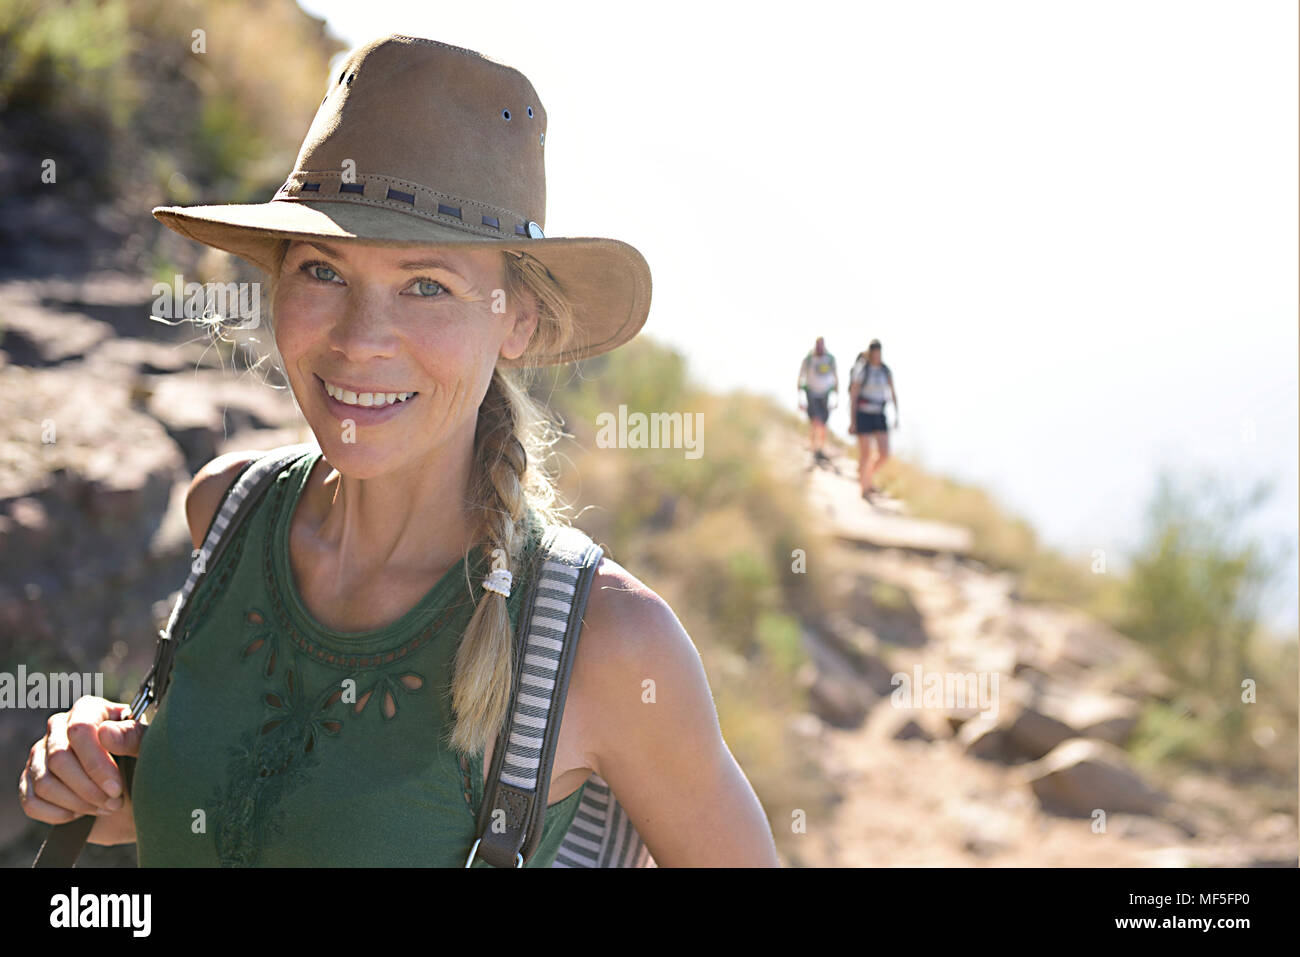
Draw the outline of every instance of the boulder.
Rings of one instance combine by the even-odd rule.
[[[1008,743],[1015,756],[1031,760],[1039,759],[1068,739],[1076,736],[1074,730],[1065,723],[1054,718],[1036,706],[1013,703],[999,718],[999,724],[1006,729]]]
[[[113,336],[113,326],[80,313],[43,308],[37,298],[39,291],[32,283],[5,283],[0,286],[0,313],[3,317],[3,326],[0,330],[0,349],[6,353],[10,364],[31,367],[46,367],[78,359]]]
[[[892,673],[880,656],[880,642],[872,630],[841,614],[832,614],[827,617],[821,630],[817,632],[817,637],[842,658],[851,668],[855,676],[865,682],[876,695],[888,695],[893,690]]]
[[[924,646],[929,639],[924,620],[907,590],[859,572],[845,571],[833,576],[832,583],[836,605],[854,622],[871,630],[880,641],[890,645],[916,647]]]
[[[1043,809],[1051,813],[1075,817],[1089,817],[1098,808],[1108,813],[1156,814],[1167,801],[1167,797],[1146,783],[1132,768],[1122,750],[1106,742],[1094,739],[1072,738],[1062,743],[1041,759],[1024,767],[1022,780],[1030,786]]]
[[[184,452],[188,469],[193,473],[213,458],[231,433],[243,431],[295,427],[302,421],[287,390],[276,390],[255,377],[216,370],[199,370],[190,374],[143,376],[146,408],[163,426]]]
[[[1000,725],[998,720],[989,716],[979,715],[962,724],[957,734],[957,740],[965,753],[973,757],[993,761],[1008,761],[1012,750],[1006,729]]]
[[[861,725],[876,697],[859,683],[821,672],[808,690],[809,705],[814,713],[829,725],[841,728],[855,728]]]
[[[1136,727],[1140,716],[1140,706],[1130,698],[1088,689],[1068,689],[1053,685],[1039,699],[1038,709],[1047,717],[1070,729],[1072,736],[1100,739],[1121,747],[1125,745]]]

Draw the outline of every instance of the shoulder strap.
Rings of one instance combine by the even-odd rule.
[[[515,646],[514,674],[508,716],[495,743],[492,762],[477,823],[478,838],[471,849],[465,865],[470,867],[476,854],[495,867],[520,867],[534,855],[542,836],[552,767],[559,737],[567,689],[591,584],[604,551],[577,527],[551,526],[546,531],[535,556],[534,572],[520,616]]]
[[[228,489],[200,548],[164,629],[159,633],[153,663],[131,703],[130,716],[137,720],[160,702],[167,689],[176,642],[184,632],[190,598],[211,567],[215,566],[235,532],[277,475],[290,463],[318,447],[313,442],[274,449],[248,465]],[[96,820],[92,814],[53,827],[38,853],[32,867],[73,867]],[[129,796],[135,761],[133,756],[119,756],[118,760]]]
[[[222,503],[192,564],[190,573],[173,608],[165,629],[160,634],[154,666],[141,688],[142,693],[148,688],[149,699],[144,705],[159,704],[169,685],[172,654],[177,640],[185,633],[184,628],[190,607],[189,600],[211,567],[215,567],[239,527],[275,479],[287,465],[318,448],[313,442],[278,448],[265,454],[245,468],[227,491]]]

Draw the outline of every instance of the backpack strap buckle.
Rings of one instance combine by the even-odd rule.
[[[142,681],[130,705],[130,717],[136,721],[146,712],[150,705],[160,700],[169,679],[175,643],[168,636],[166,630],[160,630],[155,649],[155,656],[152,664]]]
[[[481,837],[476,839],[471,849],[466,861],[465,867],[470,868],[482,839]],[[523,856],[521,852],[517,852],[515,868],[522,868],[524,864]]]

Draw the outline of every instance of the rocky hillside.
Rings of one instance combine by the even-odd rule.
[[[80,280],[32,279],[0,283],[0,415],[8,425],[0,441],[0,670],[13,674],[21,662],[30,671],[104,672],[106,696],[129,699],[152,658],[153,639],[170,609],[168,602],[186,576],[191,550],[182,496],[194,472],[216,454],[238,448],[266,448],[302,440],[292,399],[249,374],[237,375],[228,355],[188,333],[150,322],[149,285],[139,277],[107,273]],[[0,767],[16,776],[32,742],[43,733],[45,711],[12,710],[0,721]],[[29,863],[39,838],[15,801],[0,801],[0,862]],[[120,853],[91,847],[85,862]]]
[[[650,456],[590,455],[571,471],[591,509],[581,523],[664,595],[694,629],[729,739],[769,811],[784,861],[792,866],[1297,864],[1295,791],[1234,783],[1211,767],[1178,771],[1138,763],[1126,749],[1146,707],[1169,696],[1169,680],[1135,643],[1069,607],[1025,601],[1014,578],[969,558],[970,530],[867,507],[855,494],[851,465],[806,474],[790,454],[803,437],[774,431],[764,461],[756,461],[747,423],[776,421],[769,404],[755,409],[683,390],[688,358],[647,356],[591,378],[585,398],[570,390],[575,430],[624,401],[636,408],[703,408],[731,428],[712,433],[708,462],[652,465]],[[154,280],[257,278],[160,227],[148,214],[153,205],[262,201],[281,183],[324,88],[328,60],[341,46],[291,0],[236,5],[183,0],[80,4],[25,0],[0,6],[0,172],[12,187],[0,194],[0,604],[0,670],[104,672],[107,697],[130,698],[191,559],[182,495],[194,471],[219,452],[306,440],[290,397],[247,370],[244,353],[149,318]],[[792,511],[805,497],[824,526],[825,545],[808,558],[826,578],[804,595],[781,580]],[[0,781],[14,782],[47,712],[14,708],[0,719]],[[0,865],[29,865],[45,829],[22,816],[13,791],[0,805]],[[997,678],[996,697],[984,702],[925,698],[927,676],[943,680]],[[82,863],[134,865],[134,848],[90,848]],[[919,677],[920,700],[894,706],[896,674]],[[807,811],[806,832],[787,832],[796,809]],[[810,710],[789,706],[799,682]]]
[[[873,508],[858,498],[850,464],[805,473],[788,452],[801,438],[773,433],[766,459],[804,491],[831,545],[813,558],[829,578],[825,607],[803,617],[802,642],[809,661],[798,674],[812,711],[788,716],[789,739],[833,789],[830,810],[810,812],[805,833],[778,841],[791,866],[950,865],[1296,865],[1296,809],[1206,771],[1171,774],[1136,766],[1125,749],[1145,704],[1167,699],[1170,682],[1137,644],[1072,608],[1021,600],[1013,574],[995,571],[968,557],[965,530],[910,518],[901,506]],[[246,360],[180,329],[150,322],[147,282],[123,273],[93,273],[82,280],[24,279],[0,283],[0,412],[11,425],[0,442],[0,670],[104,671],[109,697],[129,697],[151,658],[153,640],[191,558],[181,498],[192,473],[215,454],[237,448],[264,448],[305,439],[290,397],[241,369]],[[0,863],[29,864],[44,830],[25,819],[15,802],[0,802]],[[0,723],[0,767],[18,769],[43,726],[44,712],[15,710]],[[926,681],[936,675],[950,683],[960,676],[976,697],[927,699]],[[84,863],[132,865],[134,848],[91,848]],[[805,784],[791,782],[789,800],[766,802],[774,827],[781,829]],[[918,698],[895,705],[895,674],[917,679]]]
[[[1206,771],[1140,769],[1126,751],[1145,704],[1168,699],[1173,685],[1141,646],[1067,605],[1027,603],[1017,595],[1015,575],[989,569],[963,555],[963,531],[873,507],[856,496],[855,464],[836,457],[833,471],[789,469],[790,480],[804,482],[814,509],[837,544],[818,560],[833,578],[836,601],[821,621],[807,621],[803,638],[811,660],[803,675],[813,711],[793,721],[837,788],[839,799],[829,821],[811,822],[795,863],[808,866],[1298,866],[1294,794],[1280,801]],[[772,434],[771,461],[790,464],[793,436]],[[927,682],[936,677],[954,692],[926,697]],[[995,694],[979,699],[981,677]],[[913,692],[896,682],[896,674],[912,680]]]
[[[245,357],[201,338],[194,328],[150,322],[154,281],[258,278],[251,269],[171,233],[149,216],[154,205],[260,201],[270,197],[288,170],[327,82],[329,58],[344,46],[291,0],[235,5],[197,0],[126,0],[98,5],[21,0],[0,5],[0,169],[7,187],[0,196],[0,518],[0,670],[104,672],[106,695],[129,698],[150,662],[154,637],[188,568],[190,545],[181,501],[193,470],[222,450],[299,441],[292,400],[242,370]],[[17,708],[0,720],[0,770],[14,779],[44,725],[44,713]],[[30,826],[15,800],[0,801],[0,863],[29,864],[43,829]],[[84,863],[134,863],[134,850],[89,848]]]

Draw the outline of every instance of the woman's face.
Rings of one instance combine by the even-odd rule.
[[[872,365],[879,365],[881,362],[881,350],[877,348],[873,348],[868,351],[867,356],[868,363]]]
[[[441,447],[458,448],[457,442],[472,443],[478,412],[498,358],[517,358],[524,350],[538,321],[531,303],[514,303],[506,293],[506,267],[500,250],[428,247],[385,247],[341,241],[294,241],[288,249],[274,294],[273,319],[275,339],[296,398],[328,461],[343,474],[366,479],[424,460]]]

